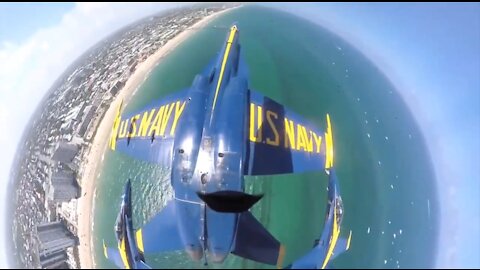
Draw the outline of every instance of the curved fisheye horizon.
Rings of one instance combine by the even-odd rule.
[[[0,125],[6,127],[0,138],[3,148],[1,178],[7,186],[0,194],[5,203],[0,213],[0,230],[6,238],[0,242],[1,267],[85,267],[101,268],[125,265],[142,266],[200,267],[191,258],[210,263],[221,261],[225,267],[248,268],[275,264],[285,267],[308,267],[313,263],[300,255],[324,246],[319,233],[330,225],[339,230],[332,247],[344,245],[345,253],[329,260],[329,245],[317,267],[332,263],[337,267],[398,268],[422,267],[449,268],[479,268],[480,232],[480,183],[478,168],[480,154],[480,4],[476,3],[263,3],[259,4],[129,3],[5,3],[0,7],[0,83]],[[148,238],[161,232],[150,232],[149,222],[157,215],[177,219],[169,210],[168,199],[192,196],[174,183],[175,170],[171,182],[160,165],[164,159],[175,162],[176,155],[152,159],[145,149],[157,154],[167,147],[168,135],[187,134],[181,120],[192,111],[179,90],[199,87],[202,76],[217,84],[212,89],[210,125],[216,121],[215,106],[224,115],[245,110],[250,127],[246,132],[253,166],[245,172],[245,200],[254,200],[247,194],[262,194],[232,219],[266,231],[256,237],[276,238],[270,245],[276,253],[250,255],[253,243],[233,241],[233,255],[210,254],[205,242],[200,251],[186,249],[185,255],[146,256],[140,261],[122,260],[122,248],[116,249],[120,231],[125,230],[124,245],[129,226],[143,229],[135,237],[141,255],[151,247]],[[222,78],[224,72],[248,79],[247,106],[238,106],[239,99],[230,103],[223,92],[234,88]],[[225,194],[207,193],[197,203],[209,208],[210,221],[223,210],[233,216],[235,207],[223,209]],[[56,250],[53,258],[46,248],[55,230],[62,230],[64,248]],[[314,159],[303,157],[316,149],[326,174],[312,174]],[[216,241],[216,233],[227,239],[229,219],[224,219],[217,227],[208,234]],[[279,145],[292,152],[266,152],[264,158],[259,149]],[[278,173],[271,163],[284,167],[282,173],[300,173],[300,176],[264,176]],[[307,202],[312,214],[302,215],[294,213]],[[200,161],[201,184],[210,183]],[[132,224],[120,218],[132,205],[134,212],[125,216]],[[293,121],[292,138],[287,131],[289,118]],[[362,249],[375,249],[367,256],[359,256]],[[324,190],[338,190],[343,195],[324,194]],[[185,245],[185,235],[195,228],[179,232]],[[177,151],[182,154],[192,148],[190,144]],[[281,220],[283,206],[286,217],[297,222]],[[158,118],[158,129],[147,126]],[[175,233],[168,231],[171,243],[175,243]],[[423,259],[416,251],[428,248]],[[277,197],[289,198],[294,201],[286,204]],[[322,190],[318,197],[307,190]],[[169,250],[156,242],[152,247]],[[238,88],[243,82],[230,79]],[[222,125],[202,134],[219,131]],[[239,126],[231,124],[229,135]],[[325,218],[325,200],[330,207]],[[232,234],[242,235],[242,226]],[[273,119],[281,119],[282,127]],[[168,225],[153,223],[157,227]]]

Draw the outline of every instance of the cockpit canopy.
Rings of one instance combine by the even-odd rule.
[[[122,212],[121,210],[117,216],[116,221],[114,227],[114,228],[116,235],[117,241],[120,241],[122,237],[122,231],[123,223]]]
[[[336,220],[337,224],[341,224],[343,217],[343,202],[341,197],[339,195],[337,198],[336,196],[335,202]]]

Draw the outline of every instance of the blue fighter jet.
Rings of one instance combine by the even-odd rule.
[[[248,210],[261,198],[262,194],[248,194],[244,192],[244,176],[272,175],[321,171],[333,167],[333,144],[329,117],[327,114],[327,132],[323,132],[312,123],[273,100],[252,89],[248,82],[247,69],[242,57],[238,27],[233,25],[218,56],[200,74],[196,75],[190,87],[155,101],[138,111],[122,115],[122,104],[118,109],[113,125],[109,147],[137,159],[155,163],[170,169],[174,195],[164,208],[140,229],[136,231],[135,238],[140,252],[159,252],[183,250],[193,259],[221,263],[231,253],[244,258],[267,264],[281,266],[285,248]]]
[[[349,249],[351,240],[352,232],[350,231],[348,238],[339,238],[341,225],[343,217],[343,204],[340,193],[334,168],[327,169],[327,174],[329,174],[328,195],[327,213],[324,228],[320,239],[316,240],[312,250],[300,259],[296,261],[288,268],[295,269],[324,269],[328,266],[330,261],[340,254]]]
[[[125,186],[125,190],[123,195],[119,214],[118,214],[115,226],[116,237],[117,241],[117,249],[105,247],[107,246],[103,242],[104,253],[105,257],[115,263],[118,267],[126,269],[150,269],[152,268],[145,263],[143,252],[140,251],[135,240],[132,218],[131,193],[131,184],[129,179]]]

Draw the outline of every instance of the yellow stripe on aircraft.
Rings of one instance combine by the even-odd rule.
[[[335,202],[333,202],[334,206],[333,228],[332,235],[331,239],[329,243],[327,254],[323,263],[322,268],[324,270],[330,258],[333,254],[333,251],[336,245],[340,231],[338,227],[336,215],[336,207]],[[327,117],[328,119],[328,114]]]
[[[129,262],[127,258],[125,242],[125,238],[123,238],[118,246],[118,247],[123,264],[124,262],[125,269],[129,269],[131,268]]]
[[[140,251],[143,252],[144,252],[143,237],[142,233],[142,229],[139,229],[136,233],[136,235],[137,245]]]
[[[325,133],[326,153],[325,165],[325,169],[329,169],[329,168],[333,167],[333,139],[331,126],[329,114],[327,114],[327,132]]]
[[[215,108],[215,106],[219,89],[222,81],[223,76],[229,53],[231,46],[232,43],[235,36],[236,30],[237,32],[237,28],[235,25],[231,27],[231,31],[229,37],[227,41],[227,46],[224,53],[223,60],[219,77],[215,93],[213,105],[212,110],[212,112]]]
[[[108,255],[107,248],[105,244],[104,240],[102,240],[103,242],[103,249],[105,258],[109,259],[108,258]]]
[[[350,246],[352,234],[352,231],[350,231],[349,236],[347,241],[346,250],[348,250]]]

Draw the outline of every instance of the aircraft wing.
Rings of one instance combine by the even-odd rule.
[[[339,255],[348,250],[350,246],[351,236],[351,230],[348,239],[340,238],[337,240],[335,248],[334,248],[331,256],[329,258],[328,256],[326,248],[319,245],[315,247],[309,252],[306,255],[292,263],[288,268],[291,269],[315,269],[319,268],[324,264],[326,259],[328,260],[325,265],[328,269],[328,263]]]
[[[349,249],[351,237],[351,232],[347,239],[343,238],[339,238],[333,251],[332,255],[328,258],[325,247],[319,245],[312,249],[311,251],[301,258],[292,263],[288,268],[293,269],[315,269],[322,266],[325,259],[329,259],[326,265],[328,268],[328,262],[334,259],[339,255]]]
[[[138,261],[140,262],[137,262],[137,265],[138,269],[152,269],[151,267],[142,261]]]
[[[173,140],[179,119],[185,107],[186,102],[187,90],[183,90],[175,93],[164,98],[153,102],[141,109],[132,113],[122,114],[122,105],[119,106],[113,125],[109,145],[112,150],[119,151],[139,160],[160,164],[167,167],[171,165],[172,156]]]
[[[286,268],[293,269],[316,269],[320,267],[326,255],[326,252],[325,248],[318,245],[301,258],[295,261],[288,267]]]
[[[350,230],[349,237],[347,238],[340,238],[338,239],[332,255],[331,260],[332,260],[339,255],[344,252],[348,250],[350,246],[351,236],[352,236],[352,232]]]
[[[108,260],[112,261],[115,265],[121,269],[125,269],[125,265],[122,260],[120,253],[117,249],[106,247],[105,242],[103,242],[104,255]]]
[[[253,90],[249,90],[250,100],[250,104],[246,136],[247,140],[247,157],[244,175],[268,175],[322,171],[326,168],[333,166],[333,142],[329,116],[327,114],[327,132],[325,132],[307,120],[273,100]]]
[[[136,233],[136,237],[137,245],[140,251],[146,253],[151,253],[183,249],[183,245],[177,226],[176,212],[174,200],[170,200],[165,207],[140,229]]]

